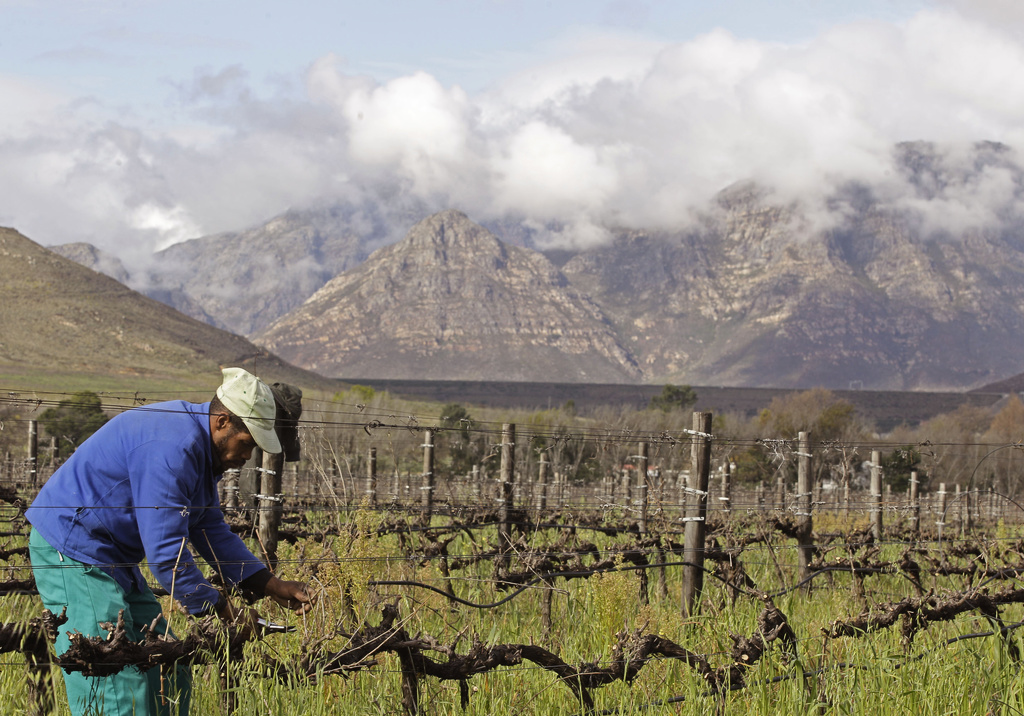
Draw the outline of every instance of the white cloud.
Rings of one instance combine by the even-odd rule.
[[[1024,28],[1024,6],[1017,0],[940,0],[938,4],[956,9],[959,14],[986,22],[1005,29],[1009,27]]]
[[[1021,157],[1019,153],[1002,147],[988,147],[959,143],[921,147],[924,160],[912,162],[918,170],[909,183],[896,186],[890,201],[896,208],[911,211],[925,231],[953,237],[974,229],[999,226],[1010,210],[1020,211],[1020,195],[1024,187],[1024,177],[1021,172]]]
[[[344,59],[333,53],[328,53],[314,62],[307,70],[305,80],[306,89],[310,101],[334,106],[338,110],[343,110],[344,104],[352,93],[360,92],[367,93],[372,92],[376,85],[372,78],[346,74]]]
[[[579,144],[563,130],[535,120],[527,124],[510,137],[503,152],[493,162],[495,176],[494,193],[497,211],[520,213],[545,222],[582,214],[600,215],[616,188],[618,179],[614,167],[604,160],[599,148]]]
[[[344,102],[343,111],[349,127],[348,141],[352,160],[369,166],[373,172],[395,172],[411,181],[415,192],[428,195],[445,189],[471,161],[471,133],[472,109],[467,96],[458,88],[446,89],[434,78],[424,73],[417,73],[411,76],[399,78],[371,90],[359,89],[350,92]]]
[[[130,222],[133,227],[143,232],[156,231],[161,237],[161,243],[156,246],[157,250],[187,239],[196,237],[201,232],[181,206],[169,207],[162,206],[148,202],[139,206],[131,213]]]
[[[854,180],[869,184],[893,205],[916,211],[934,210],[940,224],[991,223],[1017,202],[1012,177],[996,165],[929,198],[905,181],[890,159],[896,142],[928,139],[964,147],[983,139],[1024,147],[1024,47],[1015,32],[1024,22],[1016,3],[948,1],[900,23],[862,22],[834,27],[800,44],[762,43],[717,30],[675,45],[634,34],[580,33],[543,48],[544,57],[495,82],[486,93],[470,94],[423,71],[381,82],[349,72],[344,58],[326,53],[300,77],[285,78],[276,94],[254,89],[244,67],[204,70],[178,84],[177,102],[159,121],[144,121],[94,98],[77,104],[23,77],[0,76],[0,94],[17,100],[0,104],[0,219],[47,243],[87,239],[110,251],[122,246],[154,248],[190,235],[243,228],[294,205],[368,193],[381,184],[438,208],[451,204],[482,220],[512,214],[543,228],[557,221],[563,228],[545,239],[583,244],[603,239],[607,224],[678,226],[726,185],[751,178],[773,187],[779,200],[800,199],[819,214],[831,189]],[[952,152],[944,159],[947,169],[968,161]]]

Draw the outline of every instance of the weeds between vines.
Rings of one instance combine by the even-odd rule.
[[[343,651],[360,623],[378,623],[381,605],[397,600],[399,626],[412,638],[427,634],[464,655],[476,637],[483,645],[536,643],[570,664],[610,664],[617,633],[639,629],[665,637],[723,669],[732,663],[733,634],[753,635],[762,605],[742,592],[738,597],[716,580],[707,580],[699,614],[688,621],[679,615],[679,573],[667,570],[667,598],[652,588],[649,605],[638,604],[639,572],[610,572],[583,579],[556,581],[551,607],[552,629],[547,634],[540,619],[544,587],[532,589],[494,610],[480,610],[455,605],[443,595],[407,587],[369,587],[367,582],[400,579],[443,585],[438,559],[424,559],[417,543],[408,534],[377,534],[382,517],[368,510],[355,513],[334,538],[301,540],[280,550],[283,576],[309,579],[323,590],[317,608],[303,620],[263,605],[269,619],[294,623],[299,630],[248,645],[232,679],[223,687],[215,667],[199,666],[192,714],[222,714],[229,688],[237,713],[328,714],[402,713],[402,666],[393,653],[379,655],[373,668],[344,677],[319,673],[311,680],[269,678],[265,662],[300,664],[313,654]],[[999,635],[946,645],[947,639],[993,628],[983,613],[969,611],[917,633],[910,649],[893,628],[858,638],[827,638],[824,632],[833,622],[881,612],[884,604],[917,597],[912,583],[901,574],[875,573],[855,592],[856,578],[837,570],[809,592],[793,589],[775,600],[796,633],[796,660],[788,660],[780,650],[770,650],[745,674],[745,688],[712,696],[707,681],[691,668],[674,661],[648,662],[629,686],[620,680],[592,691],[595,710],[627,714],[683,708],[725,713],[976,714],[1024,712],[1019,664]],[[420,679],[419,705],[426,713],[569,713],[583,710],[578,698],[546,670],[524,663],[471,677],[466,684],[470,700],[463,711],[460,683]],[[768,533],[742,550],[745,571],[759,590],[777,590],[795,583],[795,554],[786,538]],[[493,565],[483,559],[449,575],[456,593],[469,601],[492,602],[495,598]],[[7,654],[0,681],[11,707],[27,711],[30,705],[21,654]],[[497,540],[495,528],[457,532],[448,546],[451,555],[477,555]],[[30,597],[8,596],[0,601],[5,623],[40,615],[40,605]],[[927,589],[961,591],[965,575],[930,574]],[[873,560],[897,564],[908,545],[880,544]],[[528,535],[527,546],[539,550],[554,542],[554,531],[539,530]],[[1000,556],[1013,555],[1006,542],[989,542],[985,559],[995,567]],[[1022,620],[1024,607],[1010,603],[999,611],[1006,625]],[[616,537],[596,534],[592,542],[600,550],[617,544]],[[1016,539],[1016,530],[1002,526],[995,537]],[[184,634],[186,617],[175,613],[175,630]],[[1019,649],[1022,633],[1014,629],[1007,638]],[[830,525],[849,535],[854,524]],[[24,559],[12,554],[7,564],[17,567]]]

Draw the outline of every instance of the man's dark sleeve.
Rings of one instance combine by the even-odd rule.
[[[265,588],[270,579],[273,575],[269,569],[264,569],[242,580],[238,586],[246,590],[251,591],[262,597],[265,593]]]

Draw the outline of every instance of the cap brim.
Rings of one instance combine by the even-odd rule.
[[[279,439],[274,429],[267,429],[260,426],[253,421],[242,418],[243,423],[245,424],[257,445],[266,453],[275,454],[282,452],[282,447]]]

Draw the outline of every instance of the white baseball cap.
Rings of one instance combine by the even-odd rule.
[[[275,427],[277,409],[275,400],[270,387],[242,368],[222,368],[223,382],[216,392],[217,397],[228,410],[242,420],[258,446],[268,453],[280,453],[282,449]]]

